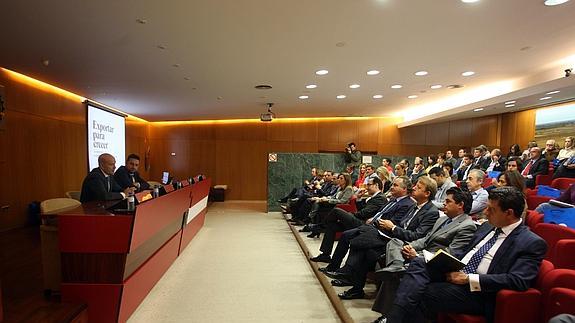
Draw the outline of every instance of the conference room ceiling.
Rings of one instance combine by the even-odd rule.
[[[2,3],[0,66],[38,79],[150,121],[255,118],[267,110],[266,103],[271,102],[277,117],[404,116],[403,126],[423,122],[435,122],[453,114],[460,118],[479,115],[472,110],[483,106],[482,115],[501,112],[502,102],[524,98],[523,103],[504,111],[531,107],[527,98],[562,88],[562,92],[549,100],[569,100],[575,96],[575,76],[565,78],[564,69],[575,66],[575,1],[552,7],[545,6],[542,0],[483,0],[473,3],[464,3],[459,0],[363,0],[269,1],[260,0],[164,1],[109,0],[91,1],[42,1],[21,0]],[[264,84],[273,86],[271,90],[258,90],[253,87]],[[323,68],[330,72],[320,77],[314,73]],[[426,76],[415,76],[416,71],[428,71]],[[381,71],[378,75],[366,75],[371,70]],[[461,76],[466,71],[476,72],[471,76]],[[461,85],[461,88],[448,89],[448,85]],[[360,84],[358,89],[350,89],[351,84]],[[309,84],[318,85],[313,89],[306,89]],[[431,85],[442,85],[440,89],[432,89]],[[391,89],[396,84],[402,85],[401,89]]]

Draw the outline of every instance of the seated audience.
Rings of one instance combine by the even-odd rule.
[[[468,191],[471,193],[473,201],[472,207],[469,213],[469,215],[475,218],[480,218],[483,212],[487,206],[488,196],[488,192],[482,187],[483,181],[485,177],[485,173],[478,169],[474,169],[470,171],[470,172],[466,182]]]
[[[469,173],[473,168],[473,156],[470,154],[465,154],[457,172],[457,180],[460,181],[466,181]]]
[[[420,176],[426,176],[427,174],[424,169],[424,163],[423,159],[419,157],[415,157],[414,166],[412,173],[410,176],[410,179],[412,183],[416,183]]]
[[[545,149],[542,153],[542,157],[546,159],[549,163],[553,163],[556,158],[557,160],[557,158],[559,151],[558,147],[556,147],[556,143],[554,139],[550,139],[546,141]]]
[[[387,202],[381,191],[383,184],[379,178],[373,178],[368,180],[367,189],[370,195],[365,204],[365,206],[355,213],[351,213],[337,207],[330,211],[325,218],[325,231],[320,248],[321,254],[309,259],[315,262],[331,262],[331,255],[336,233],[357,227],[365,223],[365,221],[373,217],[376,213],[382,209]],[[311,227],[312,233],[317,231],[318,228]]]
[[[407,176],[406,168],[404,164],[400,163],[399,163],[395,165],[394,169],[394,173],[396,177],[403,176]]]
[[[350,249],[346,264],[341,268],[333,272],[327,270],[325,274],[336,279],[331,283],[336,286],[345,286],[351,283],[352,288],[337,295],[342,299],[349,299],[364,298],[363,289],[368,271],[373,270],[378,259],[385,252],[387,244],[390,238],[397,238],[407,242],[415,240],[425,236],[431,229],[439,216],[438,210],[431,201],[435,195],[437,188],[435,181],[427,176],[421,176],[414,187],[412,195],[416,202],[410,209],[398,226],[391,221],[379,219],[376,223],[377,227],[368,225],[358,227],[355,236],[351,237],[349,243]]]
[[[361,225],[364,231],[368,229],[376,229],[379,220],[388,220],[395,224],[400,224],[403,219],[414,203],[410,197],[412,188],[412,185],[408,177],[402,176],[394,179],[392,186],[390,190],[391,194],[389,201],[380,211],[366,221],[365,225]],[[339,241],[328,266],[319,269],[323,272],[328,271],[335,271],[339,269],[344,258],[348,251],[350,238],[359,233],[359,227],[354,229],[350,229],[344,232]]]
[[[434,154],[432,154],[427,157],[427,167],[425,170],[426,173],[429,173],[430,170],[435,167],[440,167],[440,165],[438,162],[438,156]]]
[[[505,170],[505,158],[501,156],[501,151],[498,149],[493,149],[491,153],[491,158],[489,161],[488,167],[484,170],[487,172],[494,171],[501,171]]]
[[[366,164],[361,163],[359,167],[359,171],[357,180],[354,183],[354,187],[359,188],[363,186],[365,180],[366,168]]]
[[[467,154],[465,150],[466,149],[459,149],[458,154],[457,162],[453,164],[454,166],[454,171],[457,172],[455,171],[459,170],[460,166],[463,161],[463,157]]]
[[[141,178],[138,172],[140,161],[140,157],[135,154],[130,154],[127,158],[126,165],[118,168],[114,174],[114,178],[119,185],[123,189],[130,187],[135,187],[137,193],[142,191],[149,189],[150,185],[145,180]]]
[[[318,169],[315,167],[311,167],[311,176],[312,176],[309,180],[305,180],[302,187],[293,188],[289,194],[284,197],[279,199],[278,202],[282,203],[286,203],[291,199],[296,199],[304,195],[311,187],[316,185],[321,182],[322,178],[318,173]]]
[[[521,159],[518,157],[512,157],[508,159],[506,163],[506,170],[511,171],[516,171],[520,172],[523,170],[522,165]]]
[[[453,187],[456,187],[456,185],[442,168],[436,167],[431,169],[429,175],[437,184],[437,191],[434,198],[432,202],[437,208],[442,209],[446,196],[448,190]]]
[[[384,194],[387,193],[391,186],[392,180],[392,174],[388,171],[386,167],[382,166],[381,166],[377,168],[376,173],[379,178],[383,183],[383,186],[382,191]]]
[[[531,148],[539,146],[538,145],[536,141],[530,141],[527,146],[526,150],[524,150],[521,156],[521,158],[523,162],[527,161],[530,157],[530,152]]]
[[[351,176],[347,173],[342,173],[338,175],[337,181],[338,189],[336,193],[332,196],[314,197],[308,199],[311,203],[311,209],[307,216],[310,222],[315,224],[319,224],[323,222],[322,215],[332,209],[338,204],[347,204],[353,195],[353,190],[351,186]],[[299,231],[303,232],[307,232],[311,231],[311,227],[307,225]],[[319,237],[319,233],[317,231],[307,237]]]
[[[308,215],[312,206],[312,202],[308,199],[315,197],[331,196],[335,194],[339,187],[333,180],[333,171],[327,170],[322,172],[322,181],[316,182],[315,186],[311,189],[306,189],[299,192],[296,198],[291,199],[287,207],[282,207],[285,211],[292,214],[292,216],[288,221],[299,225],[303,225],[309,221]]]
[[[575,178],[575,154],[560,164],[554,174],[553,179],[562,177],[565,178]]]
[[[405,271],[404,262],[406,267],[413,259],[422,257],[422,250],[434,253],[441,248],[451,254],[455,254],[468,245],[476,230],[476,226],[468,215],[472,201],[470,194],[456,187],[448,189],[444,205],[442,209],[447,216],[438,219],[429,233],[424,237],[406,244],[403,240],[393,239],[387,244],[386,259],[386,266],[375,273],[400,273]],[[385,317],[394,301],[399,281],[399,275],[381,275],[384,280],[378,292],[377,297],[371,309],[384,315],[374,322],[385,322]]]
[[[519,145],[518,144],[514,144],[510,146],[509,152],[508,152],[507,157],[508,161],[511,157],[521,157],[522,153],[522,151]]]
[[[406,159],[402,159],[399,163],[404,165],[406,172],[406,176],[410,177],[412,174],[413,170],[410,166],[410,164],[408,160]]]
[[[447,162],[451,163],[452,167],[457,163],[457,160],[453,155],[451,150],[447,150],[445,154],[445,159],[444,163]]]
[[[453,165],[449,162],[445,162],[443,165],[443,169],[445,172],[447,177],[448,175],[454,183],[458,180],[456,172],[454,172]]]
[[[487,149],[484,145],[480,145],[475,148],[474,147],[473,156],[473,164],[472,168],[476,169],[480,169],[484,171],[486,170],[489,165],[491,161]]]
[[[119,200],[126,198],[127,195],[134,192],[135,188],[131,186],[124,189],[118,185],[114,178],[115,163],[115,159],[111,154],[103,153],[98,158],[98,163],[99,167],[92,169],[90,173],[85,178],[82,185],[80,201],[84,203],[92,201]]]
[[[369,178],[378,177],[378,175],[376,174],[374,166],[370,164],[367,164],[366,166],[366,170],[363,184],[366,185]]]
[[[393,169],[391,165],[392,162],[391,159],[387,158],[383,158],[382,161],[382,166],[386,168],[389,173],[391,174],[393,173]]]
[[[472,240],[464,250],[453,255],[467,264],[461,271],[447,273],[426,265],[424,259],[418,258],[412,261],[401,281],[393,305],[387,316],[387,323],[416,322],[425,322],[423,308],[429,317],[435,319],[438,312],[450,312],[486,316],[488,322],[492,322],[495,311],[497,291],[504,289],[522,291],[527,290],[534,282],[538,274],[540,265],[545,255],[547,247],[545,241],[529,230],[522,222],[520,216],[525,206],[523,193],[513,187],[499,187],[490,192],[487,213],[488,222],[479,227]]]
[[[526,188],[535,188],[536,175],[543,175],[548,173],[549,165],[548,161],[541,157],[541,151],[539,147],[532,147],[530,150],[530,159],[527,160],[524,168],[521,173],[526,180]]]
[[[575,137],[569,136],[565,138],[564,144],[564,148],[560,150],[557,156],[557,158],[560,162],[565,160],[571,157],[575,156],[575,145],[574,141]]]

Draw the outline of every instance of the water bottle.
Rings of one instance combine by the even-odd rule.
[[[130,211],[134,211],[135,209],[135,197],[133,192],[130,192],[127,198],[127,210]]]
[[[177,183],[177,189],[181,189],[182,188],[182,184],[179,180]]]
[[[158,198],[159,196],[159,187],[160,186],[156,185],[153,187],[152,196],[154,198]]]

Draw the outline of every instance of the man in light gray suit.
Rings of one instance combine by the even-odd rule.
[[[424,249],[430,252],[435,252],[440,249],[443,249],[451,254],[457,250],[466,246],[473,237],[476,227],[468,213],[470,212],[473,201],[470,193],[462,190],[457,187],[451,187],[447,192],[447,196],[444,203],[443,211],[448,216],[439,218],[434,225],[431,231],[424,237],[406,244],[402,241],[398,239],[393,239],[388,242],[386,254],[386,266],[375,273],[384,280],[372,309],[375,311],[385,314],[390,308],[393,302],[401,273],[405,271],[404,261],[408,262],[421,255]],[[383,316],[377,319],[384,323],[385,316]]]

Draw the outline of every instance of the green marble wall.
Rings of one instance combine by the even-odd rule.
[[[316,167],[326,170],[331,170],[335,172],[341,172],[345,171],[345,167],[344,154],[332,153],[277,153],[277,162],[268,162],[268,193],[267,202],[268,212],[280,211],[279,202],[276,201],[285,196],[295,187],[301,187],[304,181],[311,177],[311,168]],[[386,156],[372,155],[372,164],[377,167],[381,166],[382,159],[386,157],[392,159],[393,165],[402,159],[407,158],[412,165],[414,157],[406,156]]]

